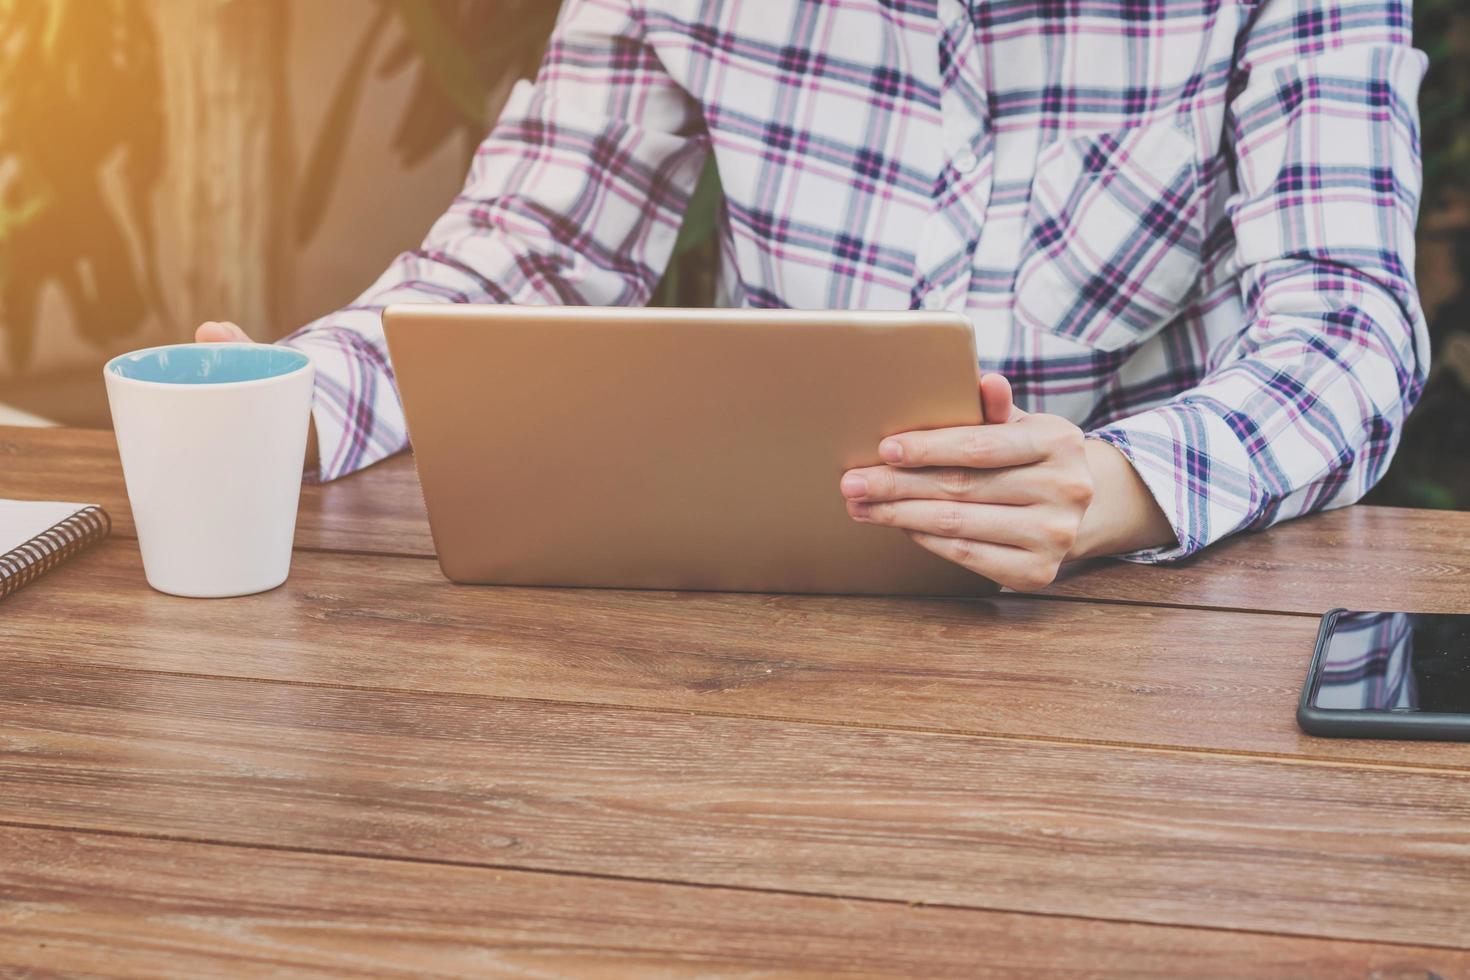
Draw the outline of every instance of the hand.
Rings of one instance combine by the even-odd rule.
[[[990,424],[904,433],[884,439],[878,451],[885,464],[847,471],[840,484],[851,517],[860,522],[902,528],[922,547],[1005,586],[1026,592],[1052,583],[1062,562],[1072,554],[1094,493],[1094,481],[1082,430],[1062,417],[1027,413],[1015,407],[1009,383],[998,374],[987,374],[980,381],[982,415]]]
[[[250,343],[254,341],[238,325],[228,322],[215,322],[211,321],[203,324],[196,329],[195,341],[199,343]]]

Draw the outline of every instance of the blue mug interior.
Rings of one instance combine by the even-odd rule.
[[[124,378],[151,383],[186,385],[223,384],[264,380],[292,373],[306,367],[309,359],[300,352],[272,345],[228,344],[223,345],[193,344],[157,348],[121,355],[109,362],[105,370]]]

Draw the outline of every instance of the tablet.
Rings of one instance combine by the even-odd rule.
[[[389,307],[383,318],[440,566],[451,581],[480,584],[854,594],[982,595],[997,590],[991,582],[923,550],[900,531],[850,520],[838,484],[845,469],[879,463],[877,445],[886,434],[979,423],[977,362],[969,322],[956,314],[427,305]]]

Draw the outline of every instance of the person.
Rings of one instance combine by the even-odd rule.
[[[314,418],[321,480],[335,479],[406,447],[406,433],[378,316],[392,302],[636,305],[646,303],[670,256],[682,214],[707,156],[713,154],[726,193],[720,228],[722,306],[960,310],[974,323],[985,426],[898,434],[880,444],[881,464],[844,474],[839,489],[854,520],[903,528],[922,546],[1015,589],[1043,588],[1067,560],[1108,554],[1146,563],[1182,559],[1233,533],[1356,500],[1382,476],[1427,373],[1428,340],[1412,274],[1419,184],[1416,98],[1426,59],[1411,47],[1410,5],[1394,0],[1096,0],[1067,4],[1006,0],[777,0],[694,4],[677,0],[566,0],[536,81],[520,83],[477,154],[463,191],[417,250],[405,254],[356,302],[283,340],[313,357],[319,372]],[[211,322],[198,328],[198,340],[243,339],[239,327]]]

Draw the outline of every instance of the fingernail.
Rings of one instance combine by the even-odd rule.
[[[864,521],[867,519],[869,512],[869,505],[861,503],[851,503],[849,506],[849,513],[855,520]]]
[[[900,463],[903,459],[903,446],[896,440],[884,440],[879,447],[880,456],[884,462],[891,463]]]
[[[867,495],[869,489],[867,480],[861,474],[853,473],[848,473],[841,479],[841,492],[848,497],[862,497]]]

